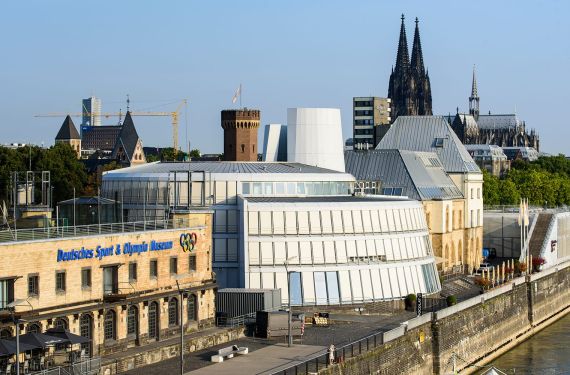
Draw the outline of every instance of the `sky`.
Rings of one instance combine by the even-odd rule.
[[[430,73],[434,115],[467,111],[473,65],[476,64],[481,113],[516,113],[540,134],[542,152],[570,154],[570,125],[566,112],[570,97],[570,21],[570,0],[537,1],[510,0],[444,1],[315,0],[163,1],[121,0],[77,1],[13,0],[0,6],[0,144],[18,142],[51,145],[64,117],[37,117],[33,115],[55,112],[80,112],[82,98],[94,95],[101,98],[104,112],[125,111],[127,93],[131,99],[130,110],[149,111],[174,111],[181,99],[188,98],[188,107],[180,113],[180,144],[200,149],[204,153],[223,152],[223,134],[220,124],[220,110],[238,107],[230,101],[236,89],[242,83],[242,105],[261,110],[262,123],[286,123],[287,107],[332,107],[341,109],[344,139],[352,134],[352,98],[356,96],[387,96],[389,72],[395,61],[401,14],[405,14],[409,48],[412,42],[415,16],[419,18],[424,62]],[[145,146],[171,146],[170,117],[137,118],[135,124]],[[114,124],[119,120],[108,118],[103,123]],[[81,118],[73,118],[77,126]]]

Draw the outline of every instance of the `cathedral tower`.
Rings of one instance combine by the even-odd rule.
[[[417,18],[412,50],[411,62],[409,57],[405,26],[404,21],[405,17],[402,14],[402,18],[395,69],[393,67],[389,82],[388,96],[392,101],[392,122],[400,115],[432,115],[432,109],[431,86],[430,84],[429,75],[425,70],[419,32],[419,22]]]
[[[471,95],[469,98],[469,113],[476,119],[474,120],[478,120],[479,116],[479,100],[477,89],[476,75],[475,70],[475,65],[473,68],[472,86],[472,90]]]

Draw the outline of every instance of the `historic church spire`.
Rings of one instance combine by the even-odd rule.
[[[415,27],[411,59],[411,67],[417,70],[417,73],[424,74],[424,66],[422,50],[420,38],[419,27],[419,21],[416,16],[415,22],[416,26]]]
[[[477,89],[476,73],[475,69],[475,65],[473,66],[472,87],[471,95],[469,98],[469,113],[474,116],[475,119],[477,120],[479,116],[479,100]]]
[[[399,71],[403,69],[407,69],[409,66],[409,57],[405,26],[404,21],[405,17],[402,13],[401,20],[401,26],[398,47],[396,62],[396,71]]]

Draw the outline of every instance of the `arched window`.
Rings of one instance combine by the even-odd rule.
[[[104,339],[107,340],[114,340],[116,337],[116,314],[114,310],[109,310],[105,313],[104,320]]]
[[[188,321],[193,321],[198,320],[197,314],[198,310],[197,296],[193,294],[190,294],[188,298],[188,308],[187,317]]]
[[[26,333],[41,333],[41,327],[39,323],[30,323],[27,327]]]
[[[55,329],[56,328],[67,330],[68,329],[68,325],[66,320],[63,318],[56,318],[53,325]]]
[[[243,154],[245,151],[245,144],[241,144],[241,150]]]
[[[12,333],[11,329],[7,328],[3,328],[5,329],[0,330],[0,339],[8,339],[12,337]]]
[[[87,338],[92,339],[92,317],[88,314],[83,314],[80,319],[80,335]],[[91,355],[91,342],[86,343],[82,343],[81,346],[82,351],[84,351],[86,355]]]
[[[149,304],[148,311],[148,332],[149,338],[155,339],[159,339],[159,311],[157,302],[153,302]]]
[[[130,306],[128,310],[127,319],[127,334],[130,335],[137,335],[138,331],[138,310],[136,306]]]
[[[178,325],[178,302],[176,298],[171,298],[168,304],[168,322],[169,326],[174,326]]]

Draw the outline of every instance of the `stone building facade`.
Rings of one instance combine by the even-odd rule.
[[[89,355],[103,355],[165,339],[180,333],[180,302],[184,312],[182,317],[186,331],[191,331],[213,321],[215,313],[214,294],[216,285],[211,265],[211,224],[212,216],[211,211],[184,213],[185,225],[179,228],[123,233],[91,235],[33,241],[20,241],[0,243],[0,327],[0,335],[4,338],[15,335],[12,316],[25,320],[21,327],[21,332],[42,332],[51,327],[63,327],[75,334],[90,338],[92,342],[81,347]],[[176,284],[177,279],[183,292],[182,302]],[[16,305],[11,313],[8,304],[12,302]]]
[[[250,109],[245,108],[236,110],[223,110],[221,113],[221,125],[224,130],[224,161],[257,161],[259,152],[258,145],[258,130],[260,122],[260,111],[255,109]]]

